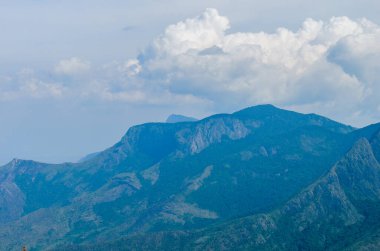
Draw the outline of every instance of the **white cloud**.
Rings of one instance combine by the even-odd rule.
[[[26,68],[22,70],[13,76],[0,77],[0,101],[11,101],[16,99],[25,98],[61,98],[66,90],[64,86],[58,83],[51,80],[46,81],[39,78],[35,72],[31,69]]]
[[[129,60],[118,67],[118,70],[123,73],[123,72],[127,74],[130,77],[132,77],[140,73],[141,69],[142,69],[140,64],[138,60],[134,59],[133,60]]]
[[[203,14],[195,18],[186,20],[170,26],[165,30],[164,34],[154,41],[153,46],[156,52],[162,54],[166,53],[172,55],[178,55],[187,52],[192,49],[197,50],[209,48],[220,43],[224,36],[224,32],[230,27],[228,19],[218,14],[217,10],[213,9],[207,9]]]
[[[245,106],[263,103],[269,103],[306,112],[314,112],[323,114],[345,122],[361,125],[379,120],[380,81],[380,26],[365,19],[352,20],[347,17],[334,17],[326,21],[306,19],[297,31],[279,27],[274,33],[258,32],[230,32],[230,23],[227,17],[221,16],[216,9],[207,9],[203,14],[169,26],[136,58],[120,62],[115,61],[101,66],[94,66],[89,62],[75,57],[59,61],[54,70],[54,74],[44,74],[18,80],[18,88],[9,88],[11,80],[0,79],[0,90],[3,90],[2,97],[13,97],[19,92],[32,97],[70,97],[86,99],[97,99],[109,102],[123,102],[129,104],[172,105],[203,106],[214,112],[232,111]]]
[[[229,20],[213,9],[207,9],[202,15],[170,26],[139,57],[140,72],[137,77],[148,86],[152,85],[169,91],[174,94],[191,94],[197,97],[208,100],[223,109],[235,109],[242,106],[260,103],[270,103],[312,112],[317,112],[357,124],[367,121],[379,119],[376,102],[380,99],[380,65],[377,60],[380,53],[380,27],[366,19],[352,20],[347,17],[334,17],[326,22],[307,19],[296,32],[285,28],[279,28],[273,33],[260,32],[256,33],[228,33]],[[351,113],[362,114],[362,118],[357,117],[355,121],[346,119]]]
[[[77,75],[85,73],[87,73],[90,69],[91,68],[90,63],[81,59],[76,57],[72,57],[72,58],[62,60],[56,65],[54,70],[57,74],[70,75]]]

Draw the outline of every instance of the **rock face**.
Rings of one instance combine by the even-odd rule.
[[[121,250],[125,245],[131,249],[186,249],[237,250],[241,249],[274,250],[323,250],[327,248],[366,247],[360,241],[366,238],[371,240],[365,243],[377,244],[372,239],[378,234],[379,211],[379,137],[380,125],[357,130],[314,114],[305,115],[279,109],[270,105],[248,108],[232,114],[219,114],[199,121],[179,123],[152,123],[131,127],[119,143],[83,162],[74,164],[51,165],[29,161],[15,160],[0,169],[0,250],[17,250],[25,244],[33,250],[55,249],[66,250]],[[343,246],[336,241],[346,234],[351,236]],[[364,228],[369,222],[372,227]]]
[[[186,145],[186,150],[192,154],[198,153],[200,152],[209,146],[216,143],[220,143],[224,137],[232,140],[236,140],[244,138],[248,135],[250,131],[244,124],[241,120],[227,117],[225,118],[212,118],[199,124],[194,128],[186,130],[181,130],[177,132],[176,136],[180,143]]]
[[[277,250],[342,250],[347,245],[355,241],[350,234],[357,229],[372,230],[365,227],[369,220],[373,221],[372,217],[376,217],[378,230],[379,225],[380,185],[380,166],[373,154],[371,145],[367,139],[360,139],[346,155],[325,175],[289,201],[285,205],[269,214],[259,215],[241,219],[237,222],[233,222],[225,228],[214,231],[203,233],[207,237],[203,243],[198,240],[193,243],[195,248],[202,249],[214,248],[218,250],[223,248],[232,249]],[[372,202],[375,207],[370,210],[378,210],[371,212],[365,211]],[[244,237],[239,237],[239,233],[244,233]]]
[[[259,214],[230,221],[220,225],[200,230],[181,232],[163,232],[131,236],[122,240],[104,245],[98,245],[95,250],[104,250],[108,247],[118,248],[120,250],[240,250],[377,250],[380,246],[380,165],[373,152],[378,146],[378,142],[374,137],[371,142],[364,138],[360,138],[346,155],[331,168],[329,172],[295,196],[278,209],[266,214]],[[77,250],[84,250],[89,247],[83,246]]]

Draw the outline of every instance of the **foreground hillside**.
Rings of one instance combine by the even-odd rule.
[[[18,250],[24,244],[33,250],[55,249],[60,250],[166,250],[186,249],[243,250],[247,249],[264,250],[280,249],[285,250],[331,250],[370,248],[379,244],[380,180],[380,125],[375,125],[358,130],[314,114],[306,115],[279,109],[269,105],[248,108],[233,114],[220,114],[199,121],[176,123],[158,123],[146,124],[130,128],[122,140],[112,147],[81,163],[52,165],[20,160],[14,160],[0,169],[0,236],[1,250]]]

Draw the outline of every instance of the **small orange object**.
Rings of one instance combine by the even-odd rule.
[[[23,246],[22,251],[27,251],[27,250],[25,246]]]

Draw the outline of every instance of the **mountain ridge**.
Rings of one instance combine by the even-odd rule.
[[[314,114],[304,114],[283,110],[270,105],[246,108],[231,114],[219,114],[191,123],[149,123],[131,127],[118,143],[88,160],[81,163],[46,164],[30,161],[15,160],[0,168],[0,201],[4,206],[0,208],[0,240],[3,246],[0,250],[15,250],[23,243],[28,243],[32,250],[63,248],[75,250],[77,244],[103,243],[116,237],[131,236],[150,236],[157,239],[186,240],[191,246],[191,235],[212,233],[208,226],[220,226],[234,220],[242,220],[246,216],[258,217],[283,206],[309,186],[331,171],[331,167],[343,158],[356,142],[363,138],[370,141],[374,156],[378,156],[380,123],[359,130]],[[359,221],[360,215],[354,216],[354,210],[348,203],[344,210]],[[372,184],[378,180],[365,179],[363,184],[370,184],[375,194],[378,188]],[[178,239],[164,234],[160,238],[156,237],[166,231],[182,237]],[[32,239],[27,232],[32,228],[35,234]],[[260,222],[271,219],[265,216]],[[137,237],[131,244],[139,243]],[[332,178],[334,186],[341,191]],[[11,205],[11,200],[19,201]],[[198,245],[208,245],[206,241]],[[330,195],[330,202],[334,201]]]
[[[368,168],[374,167],[377,174],[378,180],[372,184],[380,185],[380,164],[373,154],[370,142],[364,138],[360,138],[342,160],[332,167],[328,173],[302,191],[295,197],[290,200],[284,207],[275,210],[269,214],[258,215],[236,220],[231,223],[224,223],[224,225],[213,227],[209,230],[200,230],[207,232],[193,234],[186,232],[168,232],[170,241],[160,239],[165,237],[165,233],[149,234],[137,236],[133,236],[123,241],[118,241],[124,244],[113,244],[123,250],[123,246],[129,250],[139,250],[140,248],[144,250],[202,250],[206,249],[227,250],[244,250],[253,248],[256,250],[296,250],[308,248],[314,250],[350,250],[351,246],[359,245],[356,243],[344,247],[345,243],[340,245],[335,243],[345,230],[342,230],[347,226],[355,225],[364,221],[364,216],[361,215],[358,210],[347,197],[348,189],[352,189],[355,182],[351,182],[343,189],[338,180],[342,180],[342,175],[350,174],[352,169],[343,171],[340,169],[345,169],[345,158],[368,162]],[[337,198],[340,205],[338,208],[334,207],[328,210],[324,209],[320,212],[327,212],[327,219],[335,221],[337,217],[329,214],[332,212],[338,212],[338,218],[344,222],[341,228],[341,233],[334,233],[337,237],[327,243],[319,231],[316,236],[321,238],[317,244],[312,242],[304,243],[305,240],[297,243],[283,244],[279,247],[278,242],[270,242],[270,238],[274,238],[273,236],[274,232],[279,230],[275,222],[281,221],[281,217],[289,217],[289,212],[294,215],[294,210],[306,208],[299,203],[315,203],[315,199],[305,198],[311,196],[326,196],[326,194]],[[300,235],[302,231],[313,225],[315,220],[306,210],[306,215],[294,217],[290,222],[303,221],[304,226],[297,229]],[[99,246],[88,246],[94,250],[103,250],[101,245]],[[380,247],[380,237],[377,242],[371,243],[369,245]],[[377,187],[377,194],[375,198],[379,202],[380,189]],[[80,247],[72,250],[87,250],[87,247]],[[237,240],[241,242],[242,237],[245,241],[241,243],[232,243]],[[289,236],[281,238],[284,240],[287,238],[294,239],[294,237]],[[328,205],[332,202],[329,197],[328,203],[324,203]],[[244,235],[238,238],[234,234]],[[180,240],[187,237],[191,240]],[[358,176],[353,175],[357,180]],[[320,202],[314,205],[321,205]],[[282,230],[281,235],[285,234]],[[311,212],[315,215],[317,212]],[[112,244],[106,244],[111,247]],[[359,178],[367,178],[363,176]],[[341,221],[338,225],[342,225]],[[250,235],[254,232],[254,236]]]
[[[165,122],[166,123],[174,123],[189,122],[193,122],[198,120],[198,119],[191,117],[186,116],[177,114],[173,114],[169,115]]]

